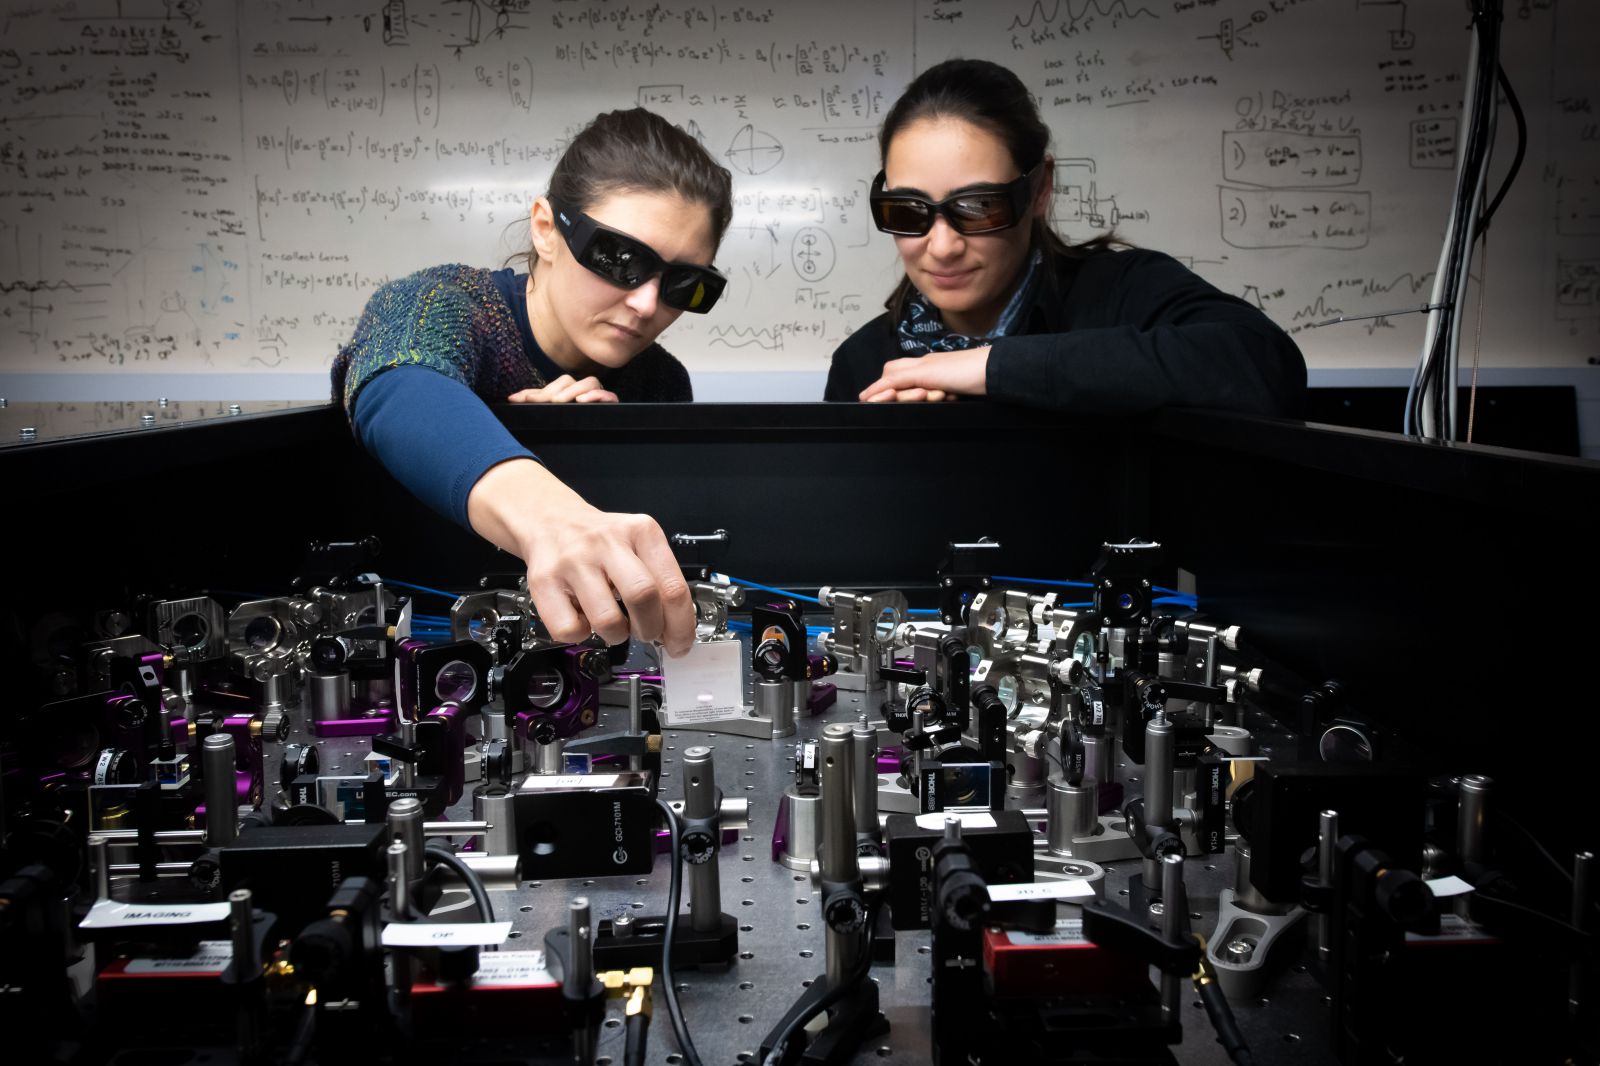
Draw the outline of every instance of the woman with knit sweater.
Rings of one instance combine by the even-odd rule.
[[[525,561],[534,606],[554,639],[577,642],[595,633],[611,644],[632,635],[680,655],[692,643],[695,622],[689,591],[661,529],[648,515],[599,512],[544,468],[489,411],[486,402],[687,402],[693,398],[686,369],[654,341],[682,312],[705,313],[716,303],[727,280],[710,265],[732,216],[731,177],[690,135],[650,112],[634,109],[602,114],[573,140],[552,173],[548,194],[532,203],[527,273],[452,265],[423,270],[378,289],[332,367],[333,386],[361,443],[421,500]],[[454,426],[448,446],[413,431],[423,421]]]

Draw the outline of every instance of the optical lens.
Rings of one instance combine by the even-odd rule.
[[[478,682],[477,671],[469,664],[460,660],[452,660],[441,669],[436,677],[435,693],[441,701],[463,703],[471,699],[475,693]]]

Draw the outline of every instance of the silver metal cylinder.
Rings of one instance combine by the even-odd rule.
[[[630,911],[624,910],[613,918],[611,927],[612,939],[629,939],[635,935],[634,922]]]
[[[478,875],[489,892],[512,892],[519,888],[520,859],[517,854],[493,855],[471,852],[461,852],[456,856]]]
[[[424,822],[424,837],[429,838],[445,838],[465,836],[480,836],[489,831],[490,826],[486,819],[477,818],[472,820],[428,822]]]
[[[1097,790],[1084,787],[1073,787],[1057,776],[1048,781],[1046,797],[1048,849],[1053,854],[1071,857],[1075,839],[1091,835],[1095,823]]]
[[[1118,669],[1122,667],[1125,654],[1127,630],[1123,628],[1110,628],[1104,633],[1108,653],[1113,667]]]
[[[536,741],[533,745],[534,757],[533,773],[541,775],[554,775],[562,773],[563,765],[564,742],[557,736],[546,743]]]
[[[1580,931],[1588,931],[1594,924],[1590,917],[1597,880],[1597,857],[1593,852],[1578,852],[1574,857],[1571,924]],[[1585,998],[1585,964],[1581,961],[1572,964],[1569,977],[1569,1014],[1576,1019],[1582,1011]]]
[[[856,882],[859,877],[854,820],[852,759],[853,726],[836,722],[825,727],[820,747],[820,777],[822,832],[818,854],[820,872],[823,881],[838,884]],[[856,966],[861,948],[861,937],[854,931],[841,932],[829,926],[825,934],[826,974],[831,985],[844,982]]]
[[[488,823],[486,832],[482,835],[483,853],[490,855],[511,855],[517,853],[513,797],[510,793],[494,794],[480,794],[474,796],[474,813],[476,818]]]
[[[268,709],[281,709],[287,700],[289,676],[286,672],[279,671],[270,674],[263,680],[263,704]]]
[[[808,680],[797,680],[788,682],[792,718],[796,720],[807,717],[811,717],[813,713],[810,702],[812,693],[812,682]]]
[[[1243,909],[1263,913],[1276,913],[1282,909],[1265,898],[1251,881],[1252,853],[1250,843],[1241,835],[1236,840],[1234,845],[1235,893],[1234,902]]]
[[[411,920],[410,889],[411,880],[408,873],[408,846],[400,840],[393,840],[386,850],[387,870],[393,921],[407,921]]]
[[[569,1003],[585,1000],[594,973],[590,903],[586,897],[575,897],[569,905],[568,918],[569,955],[563,976],[564,991]],[[592,1026],[586,1022],[582,1022],[573,1028],[573,1060],[576,1066],[589,1066],[594,1062],[598,1022]]]
[[[1319,877],[1326,887],[1331,888],[1335,877],[1336,844],[1339,836],[1339,814],[1333,810],[1324,810],[1319,813],[1318,864]],[[1332,917],[1326,912],[1318,915],[1317,924],[1318,959],[1325,964],[1331,959]]]
[[[252,892],[248,889],[241,888],[231,891],[228,898],[230,909],[230,928],[235,966],[240,978],[249,979],[260,975],[261,961],[253,932]]]
[[[425,843],[424,814],[421,802],[417,798],[405,797],[389,803],[386,815],[386,827],[389,839],[405,844],[407,849],[405,855],[408,880],[415,881],[423,875],[424,847]]]
[[[795,707],[789,692],[789,682],[758,682],[755,686],[755,713],[773,724],[773,740],[795,735]]]
[[[320,722],[347,719],[351,717],[351,677],[346,671],[331,675],[307,673],[307,686],[313,720]]]
[[[630,736],[637,736],[643,733],[642,683],[639,675],[635,674],[626,678],[627,706],[627,731]],[[629,755],[628,760],[628,768],[632,771],[638,771],[643,768],[642,755]]]
[[[866,715],[862,713],[852,727],[851,755],[853,772],[852,795],[855,828],[858,840],[865,839],[876,841],[878,828],[877,807],[876,731],[869,724]]]
[[[498,740],[504,742],[509,746],[513,741],[513,731],[510,721],[510,716],[503,711],[486,705],[481,710],[482,740],[486,743]]]
[[[89,842],[96,895],[96,901],[111,899],[111,867],[108,841],[103,837],[91,836]]]
[[[1085,758],[1085,771],[1083,784],[1086,788],[1113,780],[1113,743],[1111,735],[1107,733],[1095,734],[1086,733],[1081,736]]]
[[[684,815],[691,819],[704,819],[716,815],[718,802],[712,754],[710,747],[697,745],[685,749],[682,761],[682,772],[684,784]],[[688,885],[690,893],[690,924],[696,932],[714,933],[720,928],[721,914],[719,869],[714,849],[712,855],[704,862],[688,864]],[[713,850],[721,841],[716,841],[712,843]]]
[[[1184,657],[1178,653],[1170,652],[1160,652],[1157,657],[1158,663],[1157,676],[1164,679],[1181,679]]]
[[[818,854],[824,879],[835,882],[852,881],[857,875],[852,769],[853,726],[836,722],[825,727],[820,746],[821,835]]]
[[[416,720],[400,717],[397,723],[397,733],[404,748],[413,752],[416,748]],[[415,776],[416,768],[414,763],[403,759],[393,761],[396,772],[396,781],[400,787],[410,788],[415,786]]]
[[[1481,775],[1466,775],[1459,780],[1459,793],[1457,847],[1458,856],[1462,862],[1481,863],[1486,860],[1484,821],[1492,783],[1491,779]]]
[[[206,806],[206,843],[212,847],[222,847],[233,843],[237,835],[237,798],[235,780],[235,741],[229,733],[219,732],[206,737],[202,746],[202,768]]]
[[[1010,807],[1036,805],[1045,798],[1046,777],[1044,760],[1020,751],[1012,751],[1007,754],[1006,806]]]
[[[800,795],[792,788],[785,793],[784,801],[789,805],[788,835],[780,860],[785,866],[794,871],[803,872],[809,869],[812,862],[818,858],[818,844],[821,834],[821,801],[819,796]]]
[[[206,833],[202,830],[158,830],[153,835],[157,844],[197,844],[206,842]],[[135,847],[139,837],[137,830],[94,830],[90,836],[90,842],[97,838],[103,839],[112,847]]]
[[[1144,816],[1147,824],[1153,826],[1170,826],[1173,820],[1173,774],[1175,762],[1174,733],[1171,725],[1164,714],[1159,714],[1145,725],[1144,800]]]
[[[1183,857],[1175,852],[1162,855],[1160,866],[1160,886],[1162,906],[1162,935],[1170,941],[1177,940],[1183,932],[1187,906],[1183,881]],[[1176,975],[1162,974],[1162,1011],[1164,1020],[1171,1021],[1178,1017],[1183,979]]]

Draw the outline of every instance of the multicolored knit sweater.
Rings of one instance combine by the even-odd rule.
[[[427,366],[469,387],[476,394],[498,401],[516,391],[546,385],[525,353],[513,312],[492,279],[490,271],[458,264],[430,267],[383,285],[369,300],[350,341],[339,352],[332,365],[333,398],[343,404],[347,417],[352,418],[359,391],[377,374],[399,365]]]

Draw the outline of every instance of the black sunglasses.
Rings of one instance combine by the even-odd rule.
[[[879,231],[902,236],[922,236],[930,231],[936,217],[942,214],[956,232],[967,235],[997,232],[1014,227],[1026,217],[1035,179],[1043,160],[1030,171],[1007,183],[975,186],[936,202],[916,193],[883,191],[887,173],[880,171],[872,184],[869,199],[873,220]]]
[[[567,244],[575,259],[594,274],[623,289],[636,289],[658,273],[661,277],[660,298],[668,307],[696,313],[706,313],[716,304],[727,283],[727,277],[711,266],[666,261],[649,246],[635,238],[598,222],[555,197],[549,197],[555,218]]]

